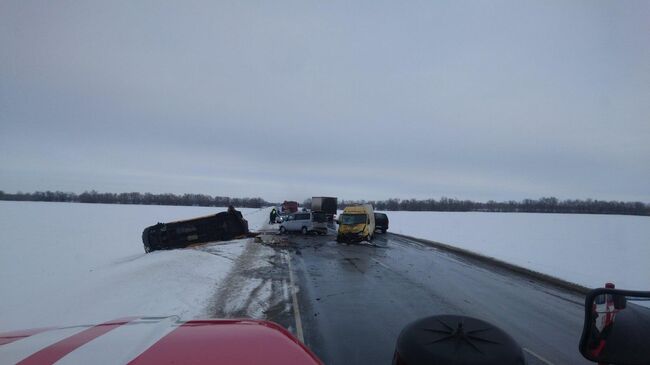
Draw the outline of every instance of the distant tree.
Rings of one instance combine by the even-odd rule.
[[[380,201],[350,200],[339,199],[338,209],[343,209],[347,206],[368,203],[373,205],[376,210],[383,210],[394,211],[398,210],[419,211],[473,211],[496,212],[574,213],[581,214],[607,214],[650,215],[650,204],[639,202],[609,201],[589,199],[584,200],[568,199],[561,201],[554,197],[544,197],[537,199],[525,199],[519,202],[513,200],[501,202],[490,200],[484,203],[445,197],[438,200],[432,199],[419,200],[415,198],[403,200],[395,198]],[[31,193],[18,192],[13,194],[0,190],[0,200],[15,201],[79,202],[84,203],[128,204],[180,205],[224,207],[232,204],[237,207],[257,208],[274,205],[259,197],[251,198],[234,198],[201,194],[189,194],[177,195],[169,193],[159,194],[133,192],[127,193],[100,193],[94,190],[86,191],[79,195],[70,192],[52,191],[38,191]],[[312,201],[308,199],[303,202],[303,207],[310,207]]]

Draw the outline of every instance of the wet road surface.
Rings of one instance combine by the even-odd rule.
[[[297,295],[305,342],[326,364],[391,364],[396,339],[402,328],[412,321],[425,316],[440,314],[457,314],[475,317],[488,321],[505,330],[522,345],[529,364],[593,364],[580,356],[577,348],[582,328],[584,299],[579,295],[535,281],[527,277],[471,259],[466,259],[403,237],[389,234],[377,235],[372,245],[349,245],[336,243],[333,236],[289,236],[289,252],[298,291]]]

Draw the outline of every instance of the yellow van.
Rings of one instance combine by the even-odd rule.
[[[345,208],[342,214],[339,216],[338,223],[339,224],[337,238],[337,242],[357,242],[365,240],[369,241],[373,238],[375,230],[375,223],[373,207],[369,204],[363,204],[365,205],[350,206]]]

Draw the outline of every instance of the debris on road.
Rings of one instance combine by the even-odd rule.
[[[261,234],[255,237],[255,242],[257,243],[261,243],[266,245],[279,246],[287,246],[289,245],[289,241],[288,237],[278,236],[280,235],[274,234]]]

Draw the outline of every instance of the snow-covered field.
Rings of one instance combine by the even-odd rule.
[[[22,328],[99,322],[129,315],[178,315],[185,319],[204,316],[216,289],[215,285],[228,274],[234,261],[244,250],[247,240],[231,241],[214,248],[218,255],[192,249],[154,252],[145,256],[141,240],[142,229],[152,224],[216,213],[224,208],[81,204],[31,202],[0,202],[0,331]],[[241,209],[252,231],[260,228],[268,218],[267,210]]]
[[[212,244],[203,248],[144,253],[141,238],[142,229],[152,224],[216,213],[224,208],[83,204],[28,202],[0,202],[0,331],[32,327],[100,322],[128,315],[178,315],[184,318],[209,317],[208,309],[221,301],[215,295],[218,286],[228,278],[234,263],[254,260],[268,254],[248,239]],[[428,239],[463,248],[587,286],[600,286],[611,280],[622,288],[649,290],[650,284],[650,218],[625,216],[485,213],[387,212],[390,219],[390,231]],[[241,209],[252,231],[265,226],[269,209]],[[245,286],[240,287],[243,296],[249,296]]]
[[[650,217],[601,215],[509,213],[453,212],[387,212],[390,222],[390,231],[452,245],[589,287],[603,286],[605,282],[614,282],[619,288],[643,290],[650,290]]]

